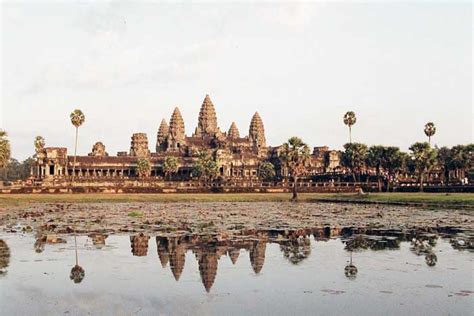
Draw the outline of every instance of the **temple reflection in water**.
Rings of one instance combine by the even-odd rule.
[[[409,242],[411,253],[420,256],[424,254],[427,266],[434,266],[438,260],[434,250],[438,237],[449,238],[454,249],[473,249],[473,236],[458,237],[457,232],[444,231],[436,232],[415,230],[411,231],[352,228],[337,228],[323,227],[321,228],[305,229],[290,231],[282,230],[248,231],[243,232],[239,235],[234,235],[230,238],[222,238],[219,234],[211,235],[173,234],[156,236],[157,256],[163,269],[169,267],[176,281],[179,280],[185,266],[186,252],[191,251],[195,256],[203,285],[206,291],[210,291],[216,279],[219,260],[226,255],[234,265],[239,259],[242,250],[246,251],[252,268],[255,274],[259,274],[264,267],[267,243],[273,243],[278,244],[283,257],[292,264],[299,264],[311,255],[311,234],[316,242],[323,242],[333,238],[338,238],[342,242],[350,260],[345,267],[341,267],[341,271],[350,279],[354,279],[358,271],[351,255],[355,252],[370,250],[376,251],[383,250],[399,250],[401,242]],[[147,256],[150,236],[141,233],[130,237],[132,253],[135,256]]]
[[[284,258],[293,265],[298,265],[310,257],[312,249],[311,244],[311,239],[317,242],[324,242],[330,239],[337,239],[341,241],[343,248],[348,254],[347,264],[341,268],[341,273],[345,274],[348,278],[354,280],[358,271],[365,268],[357,266],[357,252],[364,251],[395,250],[399,249],[402,242],[409,243],[409,251],[417,256],[424,256],[426,265],[431,267],[437,265],[438,259],[435,249],[439,238],[448,239],[453,249],[474,251],[474,231],[463,231],[452,228],[432,228],[412,230],[342,227],[328,227],[323,227],[292,230],[284,229],[255,230],[247,230],[218,233],[193,234],[186,232],[155,235],[157,256],[163,269],[169,268],[175,280],[179,281],[185,266],[186,255],[190,250],[196,259],[202,283],[206,291],[210,291],[216,281],[219,262],[223,256],[228,257],[233,264],[242,259],[242,251],[247,252],[249,261],[254,274],[260,274],[264,267],[267,243],[277,244]],[[133,256],[146,256],[155,253],[149,250],[149,242],[152,234],[140,232],[130,236],[130,250]],[[34,246],[35,252],[40,253],[44,251],[46,245],[61,243],[66,243],[66,237],[53,234],[44,234],[37,231]],[[5,240],[0,239],[0,276],[6,273],[10,260],[10,250]],[[92,232],[87,235],[95,249],[99,250],[105,247],[109,236],[105,234]],[[82,278],[73,278],[78,280],[83,278],[83,273],[77,273]],[[77,248],[76,250],[76,266],[77,262]]]

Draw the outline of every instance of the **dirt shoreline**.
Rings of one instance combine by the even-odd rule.
[[[273,193],[231,194],[222,193],[210,194],[177,194],[169,193],[167,194],[6,194],[0,195],[0,209],[15,206],[24,206],[33,203],[120,203],[147,202],[154,203],[161,202],[175,202],[179,203],[194,202],[289,202],[291,194]],[[393,205],[405,206],[468,209],[474,210],[474,194],[464,193],[452,193],[448,194],[428,193],[374,193],[366,194],[300,193],[299,202],[332,203],[347,203]]]

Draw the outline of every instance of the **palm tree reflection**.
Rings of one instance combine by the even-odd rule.
[[[293,264],[298,264],[310,256],[311,252],[311,248],[310,239],[306,236],[302,236],[304,237],[294,238],[280,243],[280,249],[283,253],[284,257],[289,260]]]
[[[414,253],[419,256],[421,255],[425,255],[425,261],[428,266],[432,267],[436,265],[437,261],[437,256],[434,252],[434,247],[437,241],[437,236],[433,235],[427,235],[421,235],[417,236],[412,239],[411,244],[410,250]]]
[[[40,235],[36,238],[34,245],[35,251],[37,253],[41,253],[44,251],[46,242],[46,236]]]
[[[100,249],[105,246],[105,240],[107,239],[108,235],[99,233],[92,233],[88,235],[92,240],[93,245],[98,249]]]
[[[425,261],[428,266],[435,266],[437,262],[437,257],[435,253],[431,252],[425,255]]]
[[[10,258],[10,250],[6,242],[2,239],[0,239],[0,276],[5,275],[7,272],[6,268],[9,266]]]
[[[349,279],[355,279],[357,275],[358,271],[357,267],[353,264],[352,259],[352,250],[350,253],[350,260],[349,265],[348,263],[345,267],[344,273],[345,271],[345,276]]]
[[[76,235],[74,235],[75,251],[75,256],[76,262],[75,266],[71,269],[70,275],[70,279],[76,284],[81,283],[85,276],[85,271],[80,265],[79,267],[78,258],[77,242]]]

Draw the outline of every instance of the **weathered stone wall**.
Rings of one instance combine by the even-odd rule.
[[[177,182],[124,180],[120,181],[93,182],[89,181],[84,182],[76,181],[70,186],[65,182],[53,182],[36,186],[20,186],[8,188],[0,188],[0,193],[288,193],[292,192],[292,183],[256,182],[249,182],[208,183],[195,181]],[[350,183],[340,183],[336,185],[326,183],[302,182],[297,184],[299,192],[358,192],[359,188],[358,184]]]

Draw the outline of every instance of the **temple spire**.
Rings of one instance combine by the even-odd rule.
[[[165,119],[162,119],[161,123],[158,130],[157,134],[156,151],[158,152],[166,149],[166,140],[169,134],[169,127]]]
[[[209,293],[215,280],[217,274],[218,262],[218,257],[215,252],[209,251],[204,250],[204,251],[199,257],[198,261],[198,265],[201,277],[202,282],[207,293]]]
[[[228,132],[228,136],[231,138],[240,138],[240,134],[238,129],[234,121],[231,125]]]
[[[250,252],[249,253],[251,265],[253,269],[256,274],[260,273],[263,267],[265,259],[266,246],[266,242],[261,240],[259,240],[250,248]]]
[[[218,132],[216,112],[213,104],[208,94],[206,94],[201,107],[198,120],[198,125],[195,131],[195,135],[193,135],[197,137],[208,136],[215,136]]]
[[[179,149],[184,142],[185,138],[185,130],[184,121],[178,107],[177,106],[174,110],[170,120],[168,140],[168,148],[175,150]]]
[[[266,143],[264,127],[263,122],[258,112],[255,112],[255,113],[252,118],[250,125],[249,132],[249,139],[253,144],[256,148],[266,147]]]

